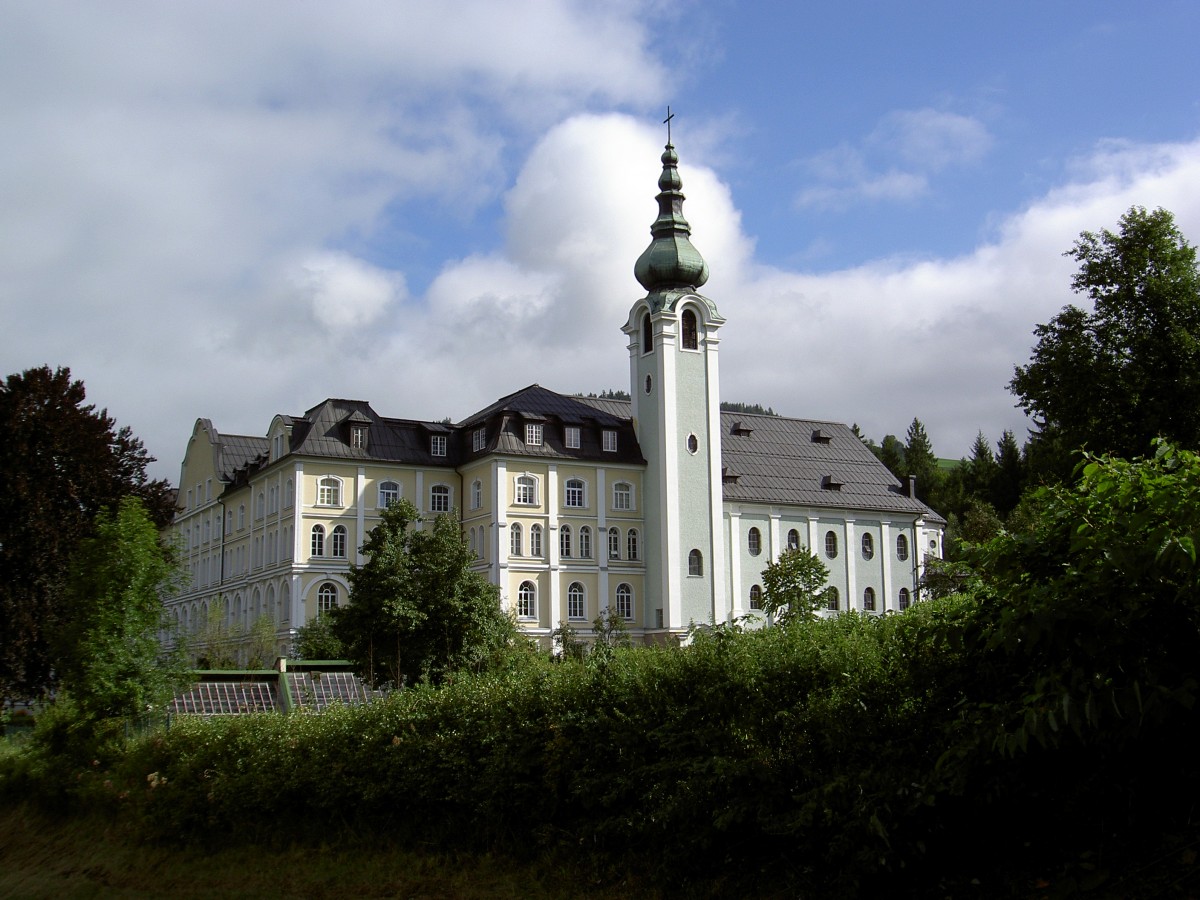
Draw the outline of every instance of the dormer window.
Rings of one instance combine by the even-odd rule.
[[[831,474],[823,476],[822,481],[822,488],[826,490],[840,490],[845,483],[837,476]]]
[[[571,449],[580,449],[581,431],[579,426],[567,425],[564,430],[564,443],[566,448]]]
[[[362,425],[353,425],[350,430],[350,443],[352,448],[357,449],[365,449],[367,444],[367,427]]]
[[[604,452],[617,452],[617,432],[614,430],[604,430],[602,433],[602,448]]]
[[[432,456],[443,457],[447,456],[447,439],[445,435],[432,435],[430,438],[430,452]]]
[[[540,423],[526,423],[525,444],[528,446],[541,446],[543,443],[543,425]]]
[[[753,429],[740,421],[736,421],[733,425],[730,432],[734,435],[743,436],[751,436]]]
[[[480,428],[474,430],[472,437],[472,446],[473,452],[479,452],[485,449],[486,443],[486,428]]]
[[[813,443],[829,444],[832,439],[832,435],[819,428],[812,431],[811,439]]]

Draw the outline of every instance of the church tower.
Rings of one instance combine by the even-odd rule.
[[[651,631],[657,626],[665,633],[682,634],[691,623],[710,623],[722,617],[728,606],[723,542],[722,477],[718,362],[719,328],[725,323],[713,302],[697,292],[708,279],[708,266],[690,240],[690,227],[681,211],[684,198],[676,153],[668,132],[657,196],[659,214],[651,227],[652,241],[636,262],[634,275],[648,294],[633,305],[623,331],[629,338],[632,415],[641,450],[647,462],[642,501],[646,535],[645,619]]]

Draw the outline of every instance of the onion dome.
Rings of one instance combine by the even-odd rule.
[[[668,142],[662,155],[663,170],[658,182],[660,192],[656,197],[659,207],[659,215],[651,227],[652,241],[636,262],[634,274],[640,284],[649,292],[665,289],[681,289],[695,291],[707,281],[709,273],[707,264],[689,240],[690,227],[682,213],[682,205],[685,197],[681,190],[682,182],[677,169],[678,157],[672,144]]]

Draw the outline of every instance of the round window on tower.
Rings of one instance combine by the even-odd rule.
[[[646,375],[645,379],[644,390],[646,394],[650,394],[652,389],[652,375]]]
[[[689,434],[687,441],[687,448],[690,453],[694,454],[698,452],[699,445],[698,440],[695,434]]]

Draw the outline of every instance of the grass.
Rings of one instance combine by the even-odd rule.
[[[452,857],[390,846],[386,841],[360,839],[341,845],[295,847],[267,853],[249,845],[208,852],[197,848],[144,845],[120,825],[97,818],[57,818],[26,806],[0,809],[0,897],[65,900],[80,898],[264,898],[460,898],[528,898],[589,897],[601,900],[647,893],[620,885],[592,891],[572,874],[489,856]]]

